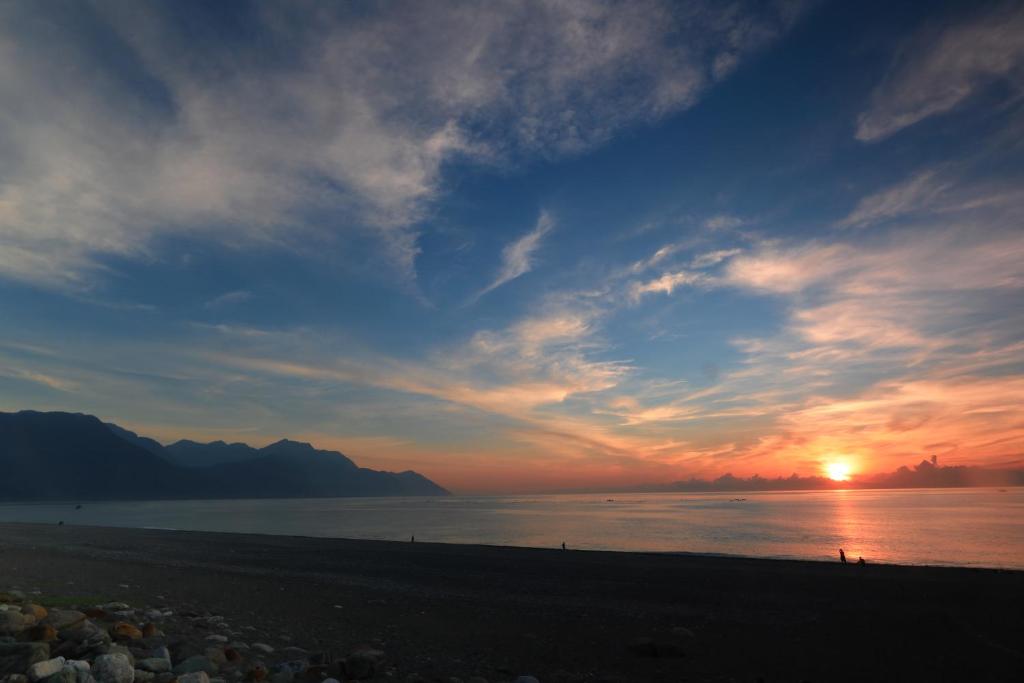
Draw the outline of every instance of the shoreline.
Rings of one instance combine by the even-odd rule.
[[[1024,571],[901,565],[845,566],[827,562],[608,551],[587,551],[244,534],[0,523],[0,590],[14,586],[56,596],[86,596],[145,605],[164,597],[168,603],[206,608],[236,623],[251,623],[309,649],[349,649],[366,642],[384,651],[400,682],[412,672],[431,679],[484,677],[492,683],[527,674],[549,681],[810,680],[1012,680],[1020,671],[1024,638]],[[685,632],[679,656],[654,656],[636,643],[661,642]]]
[[[468,550],[477,549],[539,551],[585,553],[600,553],[633,556],[674,557],[713,560],[804,564],[828,566],[840,564],[838,560],[813,559],[792,557],[764,556],[714,552],[673,550],[669,551],[579,548],[568,548],[564,551],[556,547],[508,545],[480,543],[459,543],[439,541],[419,540],[416,545],[458,548]],[[89,530],[131,530],[217,536],[276,539],[289,539],[297,541],[320,542],[329,541],[379,543],[406,546],[410,542],[391,539],[268,533],[186,529],[173,527],[89,525],[65,524],[62,528]],[[933,564],[922,564],[887,562],[871,562],[869,566],[889,568],[964,571],[976,571],[1024,574],[1024,569],[975,565]],[[7,525],[41,528],[53,528],[53,524],[37,522],[12,522],[0,521],[0,529]],[[848,566],[856,565],[852,560]]]

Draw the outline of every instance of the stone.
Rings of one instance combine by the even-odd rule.
[[[253,683],[258,683],[266,679],[268,672],[266,668],[262,664],[257,664],[245,673],[244,680]]]
[[[234,663],[242,661],[242,656],[237,649],[230,647],[225,647],[223,651],[226,661]]]
[[[227,663],[227,659],[224,650],[218,647],[205,648],[204,655],[212,662],[219,667]]]
[[[31,665],[26,672],[30,680],[34,682],[39,681],[63,670],[65,661],[64,657],[58,657],[51,659],[38,662]]]
[[[270,679],[271,683],[293,683],[294,679],[294,674],[290,671],[278,671],[272,675]]]
[[[100,655],[96,658],[94,664],[94,675],[99,683],[134,683],[134,668],[128,657],[120,653]]]
[[[65,660],[65,668],[80,671],[91,672],[91,666],[89,662],[84,660]]]
[[[113,611],[128,610],[132,608],[126,603],[122,602],[109,602],[98,607],[107,611]]]
[[[39,624],[28,629],[27,634],[29,640],[37,642],[51,642],[57,640],[58,635],[56,629],[52,626],[48,624]]]
[[[75,610],[50,610],[44,622],[54,627],[58,632],[74,628],[86,620],[87,616],[83,613]]]
[[[77,683],[78,676],[76,671],[72,669],[63,669],[43,679],[42,678],[43,683]]]
[[[134,667],[135,659],[134,654],[125,646],[117,644],[111,644],[106,649],[106,654],[120,654],[126,657],[131,665]]]
[[[210,683],[208,673],[201,671],[180,675],[177,678],[178,683]]]
[[[109,641],[109,638],[104,630],[89,620],[84,620],[68,628],[60,629],[59,636],[61,640],[68,640],[77,642],[102,640]]]
[[[122,640],[140,640],[143,636],[142,631],[137,627],[129,623],[121,621],[114,624],[110,630],[112,636],[117,639]]]
[[[134,683],[150,683],[155,680],[157,674],[137,668],[134,671]]]
[[[2,680],[6,683],[29,683],[29,680],[27,676],[23,674],[9,674]]]
[[[211,634],[206,636],[205,640],[212,642],[223,643],[227,643],[229,639],[225,636],[217,634]]]
[[[262,643],[256,642],[258,643],[253,643],[252,648],[253,649],[264,654],[270,654],[274,652],[274,648],[268,644]]]
[[[179,683],[181,675],[190,673],[203,672],[207,674],[215,674],[219,668],[205,655],[194,655],[178,663],[173,669],[174,673],[179,676]]]
[[[165,658],[151,657],[136,661],[135,668],[155,674],[171,671],[172,668],[170,660]]]
[[[21,633],[27,629],[30,625],[28,616],[16,611],[6,610],[0,613],[0,635],[16,635]]]
[[[23,674],[31,665],[50,659],[50,647],[47,643],[39,642],[16,642],[12,643],[0,643],[0,676],[7,674]]]
[[[161,658],[166,660],[171,661],[172,658],[169,649],[165,646],[161,645],[156,647],[155,647],[149,652],[148,657],[155,658]]]
[[[21,610],[23,614],[31,614],[37,622],[46,618],[48,614],[48,610],[46,608],[34,603],[28,603],[23,606]]]
[[[346,677],[359,680],[371,678],[381,670],[384,662],[384,652],[370,647],[363,647],[352,652],[344,661],[344,668]]]

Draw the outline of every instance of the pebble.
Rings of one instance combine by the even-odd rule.
[[[95,658],[94,671],[98,683],[134,683],[134,667],[126,655],[119,653],[101,655]]]
[[[177,681],[180,683],[210,683],[210,679],[207,673],[202,671],[200,671],[178,676]]]
[[[206,636],[206,640],[209,641],[221,643],[227,643],[229,639],[223,635],[215,634],[211,634]]]
[[[35,663],[30,666],[27,672],[28,677],[33,683],[48,677],[63,670],[65,662],[64,656],[51,659]]]
[[[274,652],[274,648],[268,644],[262,643],[257,642],[252,644],[251,648],[265,654],[270,654]]]
[[[179,675],[183,674],[194,673],[202,671],[208,674],[216,673],[217,667],[209,658],[204,655],[194,655],[178,663],[173,669],[174,673]]]

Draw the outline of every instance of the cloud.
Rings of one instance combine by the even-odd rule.
[[[554,226],[554,222],[548,212],[542,211],[533,230],[505,247],[502,252],[502,265],[498,275],[493,282],[477,294],[478,298],[503,285],[529,272],[533,267],[533,257],[540,245],[541,240]]]
[[[419,233],[416,227],[443,193],[446,166],[456,160],[490,164],[570,154],[601,144],[622,128],[654,120],[692,105],[709,84],[786,30],[794,21],[793,3],[721,5],[698,0],[684,5],[658,1],[590,2],[431,3],[404,2],[368,7],[283,2],[234,7],[233,23],[245,31],[228,30],[222,14],[200,5],[111,3],[75,7],[76,17],[61,17],[62,7],[43,13],[34,3],[6,4],[0,10],[0,100],[6,102],[0,137],[5,166],[0,171],[0,275],[50,286],[84,288],[102,272],[103,257],[154,258],[158,236],[181,235],[239,245],[262,242],[293,246],[337,234],[369,234],[382,244],[382,258],[408,280],[414,278]]]
[[[883,81],[873,92],[870,105],[858,118],[855,136],[859,141],[875,142],[932,116],[948,112],[967,100],[971,95],[999,80],[1005,80],[1020,95],[1024,85],[1024,10],[1016,3],[1005,3],[986,10],[963,22],[946,27],[922,29],[906,43]]]
[[[666,273],[655,279],[644,282],[636,282],[631,285],[629,294],[632,300],[637,301],[646,294],[659,293],[671,294],[674,290],[681,286],[699,284],[707,281],[706,275],[699,273],[684,271]]]
[[[905,216],[914,212],[935,210],[936,205],[953,186],[953,182],[942,179],[935,170],[929,169],[915,174],[908,179],[894,186],[860,200],[855,209],[846,217],[838,223],[838,227],[864,227],[883,221]]]
[[[236,290],[227,292],[205,302],[203,307],[209,309],[214,309],[247,301],[252,298],[252,292],[245,290]]]

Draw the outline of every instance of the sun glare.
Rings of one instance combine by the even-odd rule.
[[[839,462],[833,462],[825,464],[825,470],[827,477],[835,481],[848,481],[850,478],[850,468],[847,464]]]

